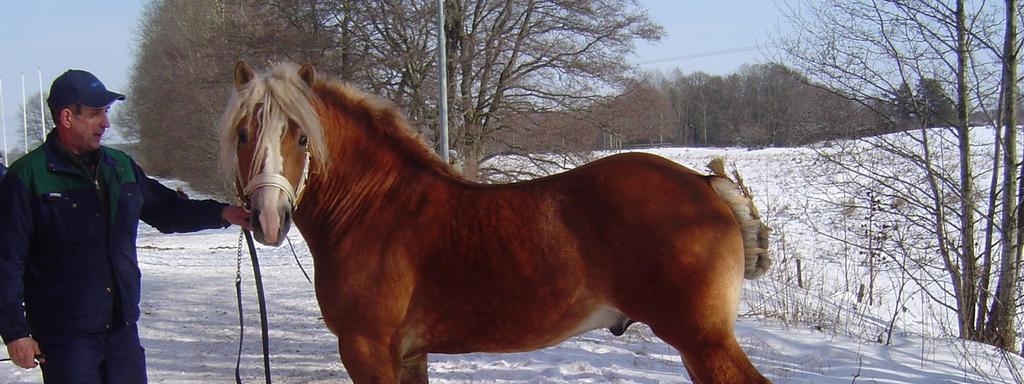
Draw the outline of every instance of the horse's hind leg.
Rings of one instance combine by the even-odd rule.
[[[654,329],[656,335],[680,351],[685,365],[694,383],[701,384],[735,383],[740,384],[753,384],[772,383],[759,373],[739,346],[731,332],[722,333],[715,337],[705,337],[700,340],[696,340],[692,337],[677,337],[671,334],[660,334]]]
[[[402,363],[401,370],[401,379],[400,383],[405,384],[428,384],[427,363],[427,354],[424,353],[405,357]]]
[[[695,346],[681,352],[686,365],[691,367],[690,372],[698,377],[701,383],[748,383],[752,384],[771,383],[757,371],[734,339],[729,339],[713,345]]]

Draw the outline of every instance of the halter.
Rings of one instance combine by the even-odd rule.
[[[276,188],[284,192],[294,210],[296,210],[305,190],[306,183],[308,176],[310,155],[308,151],[304,153],[303,164],[303,168],[297,188],[293,188],[289,180],[280,173],[260,173],[253,177],[243,189],[243,193],[247,197],[254,191],[259,188],[267,186]],[[241,172],[239,169],[239,180],[241,180]]]

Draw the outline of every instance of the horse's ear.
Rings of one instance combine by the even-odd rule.
[[[236,90],[240,89],[254,78],[255,74],[251,67],[243,60],[239,60],[235,65],[233,74],[234,82]]]
[[[308,64],[303,64],[300,68],[298,72],[300,77],[308,86],[312,86],[315,79],[315,70],[312,65],[307,63]]]

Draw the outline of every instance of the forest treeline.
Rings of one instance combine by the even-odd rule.
[[[935,79],[922,78],[912,85],[906,83],[890,96],[867,102],[847,98],[816,83],[794,69],[782,64],[743,65],[737,72],[726,75],[715,75],[702,72],[684,73],[678,70],[667,72],[646,72],[626,84],[619,94],[596,101],[582,112],[547,112],[535,125],[535,133],[525,129],[508,141],[528,143],[522,146],[530,150],[557,152],[565,149],[580,151],[660,146],[715,147],[742,147],[753,148],[801,146],[826,140],[864,137],[910,129],[953,125],[956,117],[953,100]],[[586,138],[569,147],[558,139],[562,137]],[[982,116],[978,116],[977,123],[986,124]]]

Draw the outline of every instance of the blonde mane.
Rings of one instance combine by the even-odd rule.
[[[462,180],[462,175],[441,159],[416,131],[412,127],[400,109],[391,101],[366,92],[334,78],[325,78],[315,82],[313,90],[322,103],[338,110],[345,111],[346,115],[363,123],[355,125],[384,138],[396,149],[395,153],[406,158],[419,165],[433,170],[438,173]]]
[[[330,77],[318,77],[312,86],[306,84],[299,75],[299,66],[292,63],[282,63],[273,67],[269,74],[259,74],[236,92],[222,118],[220,166],[226,180],[234,180],[238,175],[238,166],[235,152],[240,129],[252,129],[241,124],[245,118],[255,116],[260,119],[261,132],[259,137],[254,137],[254,132],[247,132],[251,140],[257,140],[258,152],[254,155],[253,166],[258,166],[268,154],[280,150],[279,145],[287,123],[291,121],[307,136],[309,152],[314,168],[325,169],[330,161],[323,124],[317,114],[318,110],[328,109],[326,105],[343,110],[351,117],[355,117],[364,121],[360,126],[370,128],[387,139],[397,148],[396,152],[440,173],[461,179],[461,175],[448,164],[442,161],[412,128],[397,107],[389,101],[363,91]]]
[[[291,63],[283,63],[274,67],[269,74],[258,74],[234,93],[223,116],[221,124],[220,167],[225,174],[225,180],[235,180],[239,172],[235,151],[240,130],[245,130],[250,140],[257,140],[257,152],[252,163],[254,168],[259,166],[270,153],[279,153],[281,139],[290,123],[294,124],[306,137],[308,141],[307,147],[312,163],[322,167],[329,161],[322,127],[313,103],[317,102],[310,89],[298,74],[298,66]],[[248,115],[259,119],[261,130],[258,137],[252,132],[251,124],[241,124]],[[259,170],[251,169],[253,175]]]

